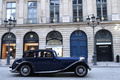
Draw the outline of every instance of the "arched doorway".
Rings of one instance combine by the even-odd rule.
[[[48,33],[46,39],[46,46],[47,44],[46,48],[48,49],[55,50],[58,56],[61,57],[63,56],[63,50],[62,45],[63,41],[61,33],[57,31],[52,31]]]
[[[77,30],[73,32],[70,37],[70,53],[71,57],[85,57],[85,61],[87,62],[88,55],[87,44],[87,37],[85,33],[86,32],[84,32],[80,30]]]
[[[111,33],[107,30],[101,30],[97,32],[95,37],[96,41],[96,45],[97,57],[97,61],[113,61],[113,52],[112,45],[113,47],[112,42],[112,37]]]
[[[16,38],[14,34],[12,33],[11,32],[9,37],[9,33],[5,33],[7,34],[3,35],[2,40],[2,57],[0,58],[5,59],[6,58],[8,53],[9,40],[10,38],[10,58],[15,58],[16,50]]]
[[[34,32],[28,32],[24,37],[24,51],[28,50],[32,50],[39,49],[39,39],[38,35]]]

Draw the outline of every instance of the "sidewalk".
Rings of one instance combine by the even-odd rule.
[[[11,66],[15,59],[11,59],[10,61],[10,65],[6,65],[7,61],[6,59],[0,59],[0,67],[7,67]]]
[[[106,67],[112,68],[116,68],[114,67],[119,68],[120,68],[120,61],[119,63],[115,62],[97,62],[97,65],[93,65],[93,63],[88,63],[91,68],[104,67],[105,67],[108,68]]]

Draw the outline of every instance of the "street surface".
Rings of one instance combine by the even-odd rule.
[[[92,70],[88,72],[87,76],[82,78],[81,77],[77,77],[72,73],[63,73],[49,74],[36,74],[33,76],[26,77],[22,77],[20,74],[16,73],[12,73],[8,70],[11,70],[7,67],[0,67],[0,80],[120,80],[120,68],[92,68]]]

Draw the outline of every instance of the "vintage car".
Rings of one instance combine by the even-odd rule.
[[[53,50],[27,50],[29,51],[25,51],[23,55],[23,58],[19,59],[17,59],[13,62],[12,66],[9,67],[13,69],[9,71],[14,72],[18,72],[23,76],[27,76],[32,74],[33,73],[49,73],[64,72],[73,72],[78,76],[82,77],[86,76],[87,72],[88,74],[88,68],[90,71],[90,68],[85,62],[83,57],[57,57],[57,55],[55,51]]]

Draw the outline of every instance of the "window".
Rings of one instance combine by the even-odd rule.
[[[48,51],[40,51],[42,52],[38,52],[38,57],[43,58],[52,58],[53,57],[53,53]]]
[[[97,17],[99,17],[101,21],[105,21],[108,20],[107,15],[107,0],[96,0],[97,6]]]
[[[55,50],[57,54],[58,57],[62,57],[63,55],[63,47],[62,49],[63,39],[61,33],[57,31],[53,31],[49,32],[46,38],[46,46],[47,44],[46,49]]]
[[[82,4],[82,0],[73,0],[73,22],[79,22],[83,21],[83,15]]]
[[[33,2],[28,2],[28,21],[27,19],[28,23],[37,23],[37,2],[35,1]]]
[[[46,38],[46,44],[49,45],[62,45],[62,37],[61,33],[60,33],[57,31],[52,31],[49,33],[48,34]]]
[[[50,0],[50,23],[55,23],[59,22],[59,0]]]
[[[38,35],[34,32],[28,32],[24,37],[24,51],[29,50],[34,50],[39,48],[39,39]]]
[[[14,2],[9,2],[7,3],[7,7],[6,11],[7,9],[6,14],[7,19],[9,19],[11,16],[11,19],[14,19],[15,18],[16,8],[16,3]]]
[[[36,57],[36,52],[28,52],[27,54],[26,52],[26,57]]]
[[[7,57],[8,53],[9,49],[8,50],[9,44],[8,45],[9,42],[9,38],[10,40],[10,58],[13,58],[14,60],[16,53],[16,36],[12,33],[11,32],[9,37],[9,33],[6,33],[2,38],[2,59],[8,58]]]

